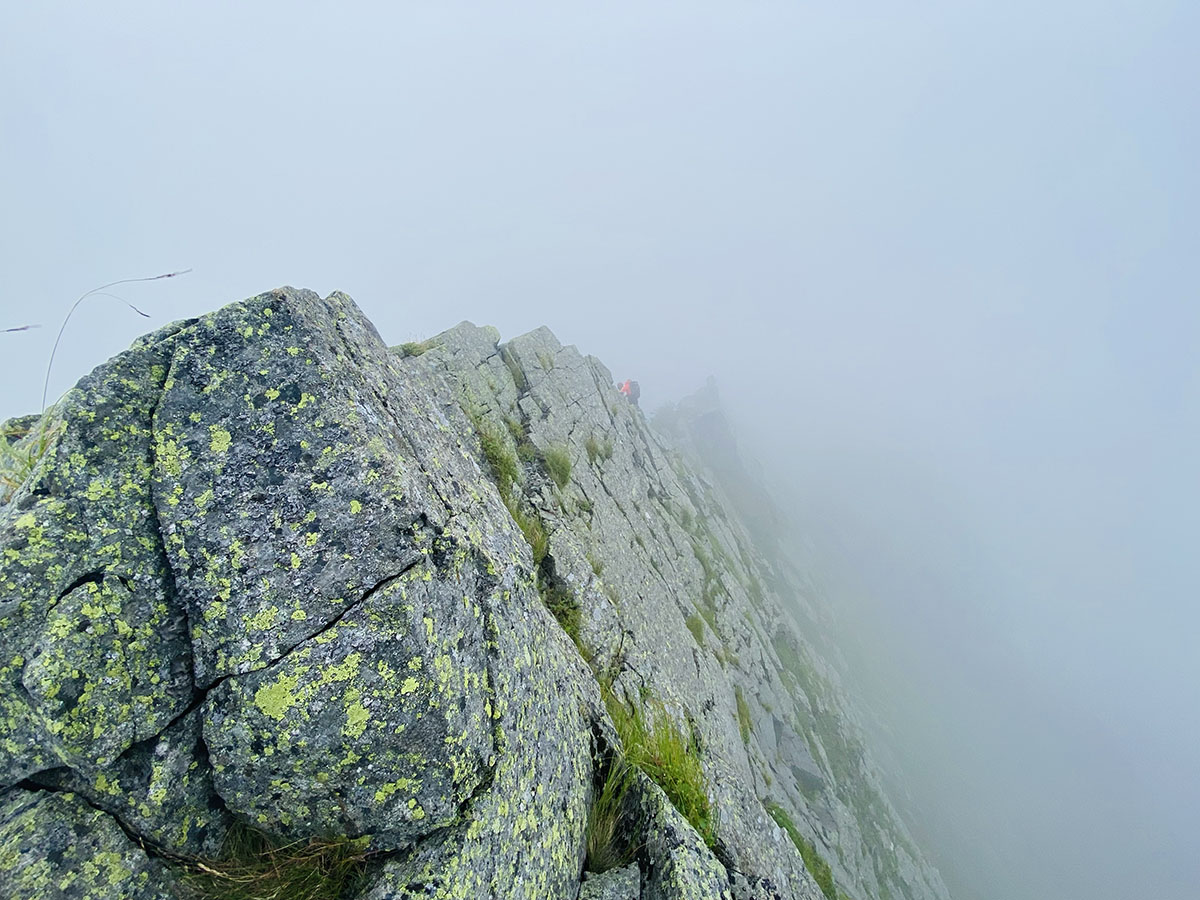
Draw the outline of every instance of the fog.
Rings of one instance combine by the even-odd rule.
[[[848,674],[872,717],[878,749],[925,849],[959,900],[1193,898],[1200,883],[1194,759],[1200,736],[1199,608],[1200,299],[1195,266],[1200,239],[1197,7],[1181,2],[967,3],[936,3],[284,4],[13,4],[0,13],[0,327],[42,326],[0,335],[0,418],[38,410],[50,347],[72,301],[103,282],[190,268],[189,275],[113,289],[151,315],[144,320],[110,297],[89,298],[65,332],[50,381],[51,399],[144,331],[283,284],[351,293],[390,344],[427,337],[466,318],[512,336],[542,324],[642,385],[646,408],[693,391],[710,374],[802,536],[795,545],[837,611]]]

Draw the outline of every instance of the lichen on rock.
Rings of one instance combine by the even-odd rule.
[[[370,857],[358,898],[573,898],[602,890],[651,899],[817,897],[817,886],[762,804],[784,805],[813,844],[864,863],[884,830],[902,837],[848,726],[834,714],[838,694],[770,587],[788,582],[756,549],[715,480],[687,460],[614,389],[609,371],[542,328],[501,345],[496,331],[464,323],[412,349],[391,352],[349,297],[282,288],[156,331],[87,376],[40,421],[53,438],[0,506],[0,886],[7,897],[171,897],[179,873],[219,853],[225,833],[249,826],[286,841],[355,839]],[[648,697],[687,741],[719,825],[707,844],[647,773],[631,776],[619,819],[631,860],[624,874],[583,880],[588,823],[601,775],[623,751],[600,687],[641,704]],[[934,872],[908,850],[887,872],[838,870],[857,897],[901,882],[932,900],[945,897]],[[830,782],[849,772],[871,783],[870,810],[882,822],[870,836]],[[478,424],[510,441],[516,475],[498,486],[475,429]],[[535,521],[542,537],[535,551],[526,540]],[[554,617],[570,607],[569,635]]]

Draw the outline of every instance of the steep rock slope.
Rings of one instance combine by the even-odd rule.
[[[686,455],[711,472],[727,504],[738,511],[765,563],[764,577],[799,629],[775,635],[784,684],[795,700],[792,743],[798,731],[818,765],[820,781],[792,768],[802,800],[795,808],[803,822],[797,823],[824,853],[827,849],[839,884],[861,884],[864,895],[884,897],[944,897],[947,893],[938,873],[926,863],[888,797],[883,778],[864,739],[861,714],[850,693],[841,687],[838,663],[841,659],[831,605],[818,581],[796,559],[801,540],[787,513],[779,509],[763,483],[747,466],[737,448],[736,434],[720,403],[714,381],[687,398],[658,411],[653,422]],[[760,746],[769,746],[770,735],[756,729]],[[785,749],[777,761],[784,762],[793,752]],[[786,779],[785,769],[777,769],[778,776]]]
[[[0,895],[16,897],[175,897],[206,889],[192,877],[216,858],[227,835],[249,827],[287,842],[351,842],[360,859],[356,898],[817,897],[820,892],[778,819],[846,859],[837,872],[852,896],[943,896],[935,876],[901,846],[882,870],[853,810],[808,799],[838,773],[816,720],[837,716],[834,700],[814,700],[804,684],[804,645],[768,583],[769,569],[710,482],[691,470],[613,389],[608,372],[541,329],[498,348],[496,334],[464,324],[419,347],[389,351],[349,297],[282,289],[158,331],[91,373],[42,419],[5,423],[19,465],[8,467],[0,519]],[[713,814],[693,828],[649,764],[623,766],[629,716],[673,727],[700,769]],[[610,785],[618,782],[613,847],[588,846]]]
[[[657,430],[613,388],[612,374],[597,360],[561,345],[545,327],[499,345],[494,332],[465,323],[426,342],[430,350],[408,364],[440,369],[458,382],[461,402],[517,450],[523,441],[535,448],[518,489],[539,512],[549,535],[542,580],[569,585],[581,608],[578,644],[595,671],[615,676],[614,686],[626,696],[648,693],[664,700],[670,713],[695,731],[722,825],[716,851],[732,873],[780,873],[779,848],[794,857],[795,849],[775,822],[785,822],[834,873],[840,893],[853,897],[942,898],[947,895],[939,875],[924,860],[887,797],[835,672],[813,648],[801,627],[820,619],[820,601],[804,576],[791,565],[776,533],[780,520],[761,486],[744,468],[712,385],[659,418]],[[547,473],[548,458],[563,450],[571,462],[569,479],[560,488]]]

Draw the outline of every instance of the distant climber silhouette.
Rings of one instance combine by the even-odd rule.
[[[618,390],[636,406],[640,397],[640,386],[637,381],[628,380],[618,385]]]

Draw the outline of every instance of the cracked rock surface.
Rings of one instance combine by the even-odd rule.
[[[787,580],[761,557],[720,490],[615,391],[607,369],[540,329],[501,345],[494,331],[465,323],[435,338],[427,353],[390,352],[350,298],[283,288],[159,330],[92,372],[43,417],[2,425],[24,448],[45,444],[0,500],[0,896],[172,898],[187,861],[214,858],[234,823],[287,840],[358,838],[372,860],[358,898],[817,898],[819,890],[763,803],[785,808],[857,898],[889,885],[911,899],[945,897],[936,876],[904,840],[881,867],[876,844],[902,833],[881,793],[839,789],[838,780],[874,778],[837,706],[835,689],[774,593]],[[598,774],[617,743],[597,676],[630,703],[648,695],[695,745],[720,823],[711,848],[647,776],[636,774],[622,822],[634,857],[621,871],[584,877],[586,828]],[[515,484],[499,486],[476,429],[492,425],[522,461]],[[579,607],[578,633],[569,637],[541,599],[549,587]],[[537,559],[510,510],[518,503],[537,517],[548,539]],[[560,450],[572,462],[565,479],[549,476],[545,458]],[[868,835],[859,804],[881,823]]]

